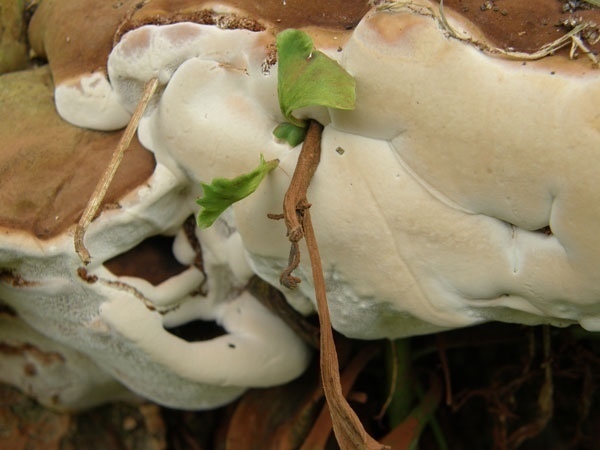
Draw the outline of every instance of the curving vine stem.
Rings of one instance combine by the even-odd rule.
[[[326,288],[319,250],[310,215],[310,204],[307,199],[307,190],[320,161],[322,125],[314,120],[310,120],[306,135],[290,185],[284,199],[284,218],[291,247],[289,265],[282,274],[281,281],[285,286],[294,287],[300,280],[291,274],[299,262],[299,241],[304,237],[307,245],[311,266],[320,326],[320,365],[323,390],[331,412],[333,428],[337,440],[342,450],[381,450],[390,448],[379,443],[369,435],[343,395],[340,379],[338,359],[334,341],[326,294]]]

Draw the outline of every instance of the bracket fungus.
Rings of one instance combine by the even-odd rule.
[[[157,78],[160,86],[138,128],[139,144],[153,153],[157,166],[113,198],[119,208],[104,209],[86,234],[93,262],[82,271],[70,237],[74,218],[59,232],[40,238],[21,225],[2,224],[22,231],[1,234],[0,265],[31,284],[1,282],[0,295],[32,328],[90,357],[99,367],[137,393],[164,404],[188,408],[211,407],[232,400],[247,387],[282,383],[302,373],[309,355],[299,338],[246,291],[247,280],[255,274],[275,286],[288,263],[289,247],[282,224],[266,217],[279,211],[301,148],[276,140],[272,130],[284,120],[277,99],[276,33],[288,27],[304,29],[313,39],[317,48],[338,62],[356,81],[356,108],[348,112],[316,106],[295,112],[297,116],[317,118],[323,125],[321,161],[310,186],[311,214],[319,242],[333,328],[347,336],[362,339],[397,338],[493,321],[563,326],[578,323],[589,330],[600,331],[599,242],[595,229],[600,220],[600,192],[595,183],[600,135],[600,82],[591,49],[576,35],[537,54],[531,48],[509,49],[499,46],[465,15],[427,0],[385,2],[369,9],[365,1],[329,5],[327,14],[286,14],[285,3],[229,1],[223,4],[177,1],[93,3],[102,22],[93,28],[72,20],[50,27],[60,13],[85,17],[89,2],[43,1],[30,26],[30,38],[37,53],[47,56],[54,81],[57,113],[76,126],[104,131],[125,127],[148,80]],[[253,195],[236,204],[210,229],[193,232],[201,245],[204,267],[194,265],[195,252],[183,228],[187,217],[196,213],[200,184],[218,177],[233,177],[251,169],[262,156],[280,161]],[[185,269],[157,285],[110,269],[107,262],[154,235],[175,236],[174,256]],[[228,334],[202,342],[185,342],[163,329],[195,319],[218,321]],[[303,259],[295,272],[301,281],[296,290],[282,289],[289,303],[305,315],[315,309],[310,263]],[[575,62],[558,49],[567,42],[581,55]],[[90,142],[115,134],[87,131]],[[193,295],[201,283],[207,283],[206,296]],[[59,196],[63,185],[56,185],[51,195]]]
[[[184,230],[194,192],[185,184],[186,178],[165,168],[137,143],[130,148],[118,178],[111,188],[104,209],[89,229],[88,240],[94,259],[85,269],[73,251],[72,225],[91,193],[94,181],[86,177],[115,145],[119,135],[77,129],[60,120],[53,111],[50,75],[46,68],[3,76],[2,104],[13,111],[15,123],[2,123],[2,133],[11,150],[2,153],[2,169],[18,174],[22,184],[4,179],[0,260],[3,274],[0,285],[0,299],[37,333],[45,335],[89,362],[88,377],[78,377],[97,389],[113,377],[134,392],[161,403],[179,408],[206,408],[228,403],[249,387],[283,383],[302,373],[308,361],[308,352],[299,338],[246,291],[245,285],[252,274],[245,262],[237,233],[222,219],[218,229],[201,232],[203,266],[195,264],[197,235]],[[144,241],[158,235],[171,236],[176,270],[149,258],[161,250],[155,247],[136,261],[137,271],[131,271],[127,253]],[[170,333],[168,328],[195,320],[214,321],[224,329],[222,335],[212,339],[189,342]],[[78,407],[83,401],[68,394],[78,382],[76,370],[67,376],[68,383],[56,387],[56,407]],[[122,397],[124,390],[115,384],[94,399],[98,402]],[[23,105],[20,92],[28,92],[30,100]],[[32,395],[44,397],[33,385]],[[169,259],[170,248],[160,258]]]
[[[121,134],[92,131],[73,127],[55,115],[51,73],[46,67],[2,76],[1,105],[12,116],[0,125],[7,149],[2,154],[1,166],[4,173],[2,195],[0,261],[1,270],[0,299],[30,327],[31,343],[39,333],[56,341],[65,361],[72,352],[87,362],[83,370],[75,366],[63,370],[67,382],[53,386],[53,407],[74,408],[124,397],[122,384],[135,393],[165,405],[182,408],[212,408],[232,401],[248,388],[285,383],[305,371],[310,352],[300,338],[249,293],[246,285],[253,274],[246,261],[239,236],[227,219],[222,218],[213,230],[195,231],[187,225],[197,192],[182,171],[169,169],[134,140],[108,192],[99,216],[92,222],[86,237],[93,259],[85,268],[73,250],[73,227],[92,192],[98,167],[105,165]],[[168,330],[190,322],[215,323],[223,330],[215,336],[185,339]],[[171,242],[165,251],[154,245],[131,264],[132,251],[156,236],[166,236]],[[48,396],[44,386],[31,383],[29,392],[42,400]],[[71,393],[78,390],[82,394],[105,387],[101,396],[87,396],[88,404]],[[13,381],[10,370],[2,373],[4,381]],[[6,363],[16,368],[22,361],[12,359]],[[15,345],[27,338],[12,336]]]

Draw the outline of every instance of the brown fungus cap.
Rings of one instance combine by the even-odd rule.
[[[222,2],[182,0],[123,0],[115,3],[93,0],[44,0],[34,15],[29,28],[29,39],[35,52],[49,60],[55,84],[96,71],[105,72],[106,61],[115,41],[125,32],[145,24],[163,24],[184,21],[218,25],[228,28],[243,28],[257,31],[268,28],[276,32],[283,29],[308,27],[335,30],[352,30],[374,3],[366,0],[332,0],[328,2],[271,0],[257,2],[248,0],[230,0]],[[482,30],[488,39],[499,48],[523,52],[533,52],[563,35],[570,28],[561,24],[566,20],[600,22],[600,9],[578,9],[574,11],[563,11],[564,2],[556,0],[445,0],[444,7],[456,11]],[[587,46],[594,52],[600,52],[600,43]]]
[[[230,0],[225,2],[181,0],[161,0],[153,1],[125,0],[117,2],[109,2],[93,0],[44,0],[34,15],[29,28],[29,36],[33,49],[38,55],[46,57],[49,61],[56,84],[83,74],[105,70],[106,62],[114,41],[124,32],[145,24],[162,24],[185,21],[209,24],[216,24],[222,11],[229,10],[229,27],[256,30],[271,28],[275,31],[289,28],[298,28],[311,26],[330,29],[345,30],[353,28],[370,8],[368,0],[333,0],[325,2],[268,0],[259,2],[247,0]]]
[[[568,29],[562,22],[566,20],[576,20],[591,21],[600,26],[600,9],[584,6],[571,12],[562,8],[566,2],[557,0],[444,0],[444,6],[459,13],[475,25],[479,27],[492,44],[502,49],[512,49],[517,52],[534,53],[545,45],[550,43],[561,37]],[[600,42],[589,46],[591,51],[600,52]]]
[[[11,73],[0,77],[0,109],[11,113],[0,122],[0,133],[3,145],[0,154],[0,228],[22,230],[43,240],[60,235],[78,220],[104,168],[108,163],[122,133],[118,132],[99,132],[80,129],[65,122],[56,113],[53,102],[53,86],[49,70],[45,67],[36,70]],[[105,204],[113,203],[144,182],[152,173],[155,165],[153,155],[134,140],[123,161],[105,199]]]
[[[301,28],[311,26],[336,30],[346,30],[354,28],[370,8],[368,0],[332,0],[327,2],[299,1],[266,0],[260,2],[244,0],[230,0],[222,2],[207,1],[171,0],[152,0],[137,10],[126,22],[124,28],[135,28],[144,24],[158,24],[178,22],[185,20],[205,24],[218,24],[226,28],[241,28],[256,31],[271,28],[278,30],[289,28]],[[232,17],[219,23],[219,12],[228,9],[233,12],[228,15]]]
[[[116,2],[108,1],[96,1],[44,0],[38,8],[33,16],[29,26],[29,39],[33,50],[38,56],[46,58],[49,62],[55,84],[78,76],[82,74],[105,70],[106,60],[112,48],[112,35],[129,11],[138,2],[133,0]]]
[[[271,27],[275,31],[287,28],[314,27],[337,30],[352,30],[375,2],[364,0],[332,0],[328,2],[272,0],[258,1],[244,0],[230,0],[222,2],[182,0],[125,0],[114,2],[91,0],[43,0],[29,26],[29,37],[33,50],[41,56],[48,58],[56,84],[95,71],[105,72],[106,61],[114,42],[125,32],[142,25],[152,23],[156,24],[189,21],[204,23],[226,22],[225,26],[257,30]],[[600,23],[600,9],[584,7],[569,11],[564,9],[565,2],[557,0],[444,0],[445,7],[456,11],[482,30],[488,39],[499,48],[523,52],[533,52],[564,34],[570,28],[562,22],[579,20]],[[597,54],[600,50],[600,42],[587,47]],[[229,11],[225,21],[219,11]]]

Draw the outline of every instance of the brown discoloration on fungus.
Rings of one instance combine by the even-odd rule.
[[[46,352],[31,344],[25,343],[14,345],[4,342],[0,342],[0,354],[11,355],[20,355],[24,356],[26,355],[32,360],[43,366],[48,366],[55,363],[65,363],[65,358],[59,352]]]
[[[0,227],[26,231],[41,239],[47,239],[61,234],[78,220],[99,177],[102,169],[107,163],[120,137],[120,132],[98,132],[76,128],[65,122],[57,115],[53,102],[53,84],[47,67],[31,71],[8,74],[0,78],[0,104],[5,111],[10,111],[11,121],[0,121],[0,134],[3,138],[3,146],[0,155]],[[105,200],[106,204],[116,203],[124,195],[141,184],[151,175],[155,163],[152,155],[135,140],[128,151]]]
[[[37,375],[37,371],[36,366],[32,363],[26,363],[23,368],[24,375],[27,376],[33,376]]]
[[[173,14],[159,8],[158,10],[143,11],[140,15],[136,15],[131,18],[123,21],[115,33],[113,43],[116,44],[125,33],[145,25],[165,25],[183,22],[191,22],[206,25],[213,25],[225,29],[245,29],[251,31],[263,31],[265,26],[256,20],[233,13],[219,13],[212,10],[201,10],[181,11]]]
[[[83,267],[78,267],[77,272],[78,277],[87,283],[90,284],[96,283],[98,281],[98,277],[95,275],[90,275],[87,270],[87,269]]]
[[[35,284],[34,282],[28,281],[24,279],[20,275],[16,274],[13,270],[7,269],[0,269],[0,283],[4,283],[9,285],[13,287],[21,287],[34,286]]]
[[[370,9],[369,2],[364,0],[333,0],[326,2],[267,0],[259,2],[244,0],[230,0],[217,3],[213,1],[169,0],[159,0],[150,2],[135,12],[133,18],[140,20],[145,17],[168,17],[177,14],[197,14],[201,11],[214,11],[223,10],[223,7],[236,11],[235,16],[254,22],[262,23],[264,28],[269,25],[281,30],[288,28],[299,28],[307,26],[344,30],[353,28],[366,13]],[[241,28],[251,29],[242,23]]]

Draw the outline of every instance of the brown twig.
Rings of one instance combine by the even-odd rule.
[[[282,276],[282,284],[288,283],[295,285],[299,279],[292,277],[291,272],[299,263],[299,241],[304,235],[310,259],[320,327],[320,367],[324,393],[330,409],[335,436],[342,450],[378,450],[389,448],[378,443],[366,432],[359,419],[346,400],[341,387],[338,359],[334,341],[326,294],[326,288],[322,265],[316,238],[313,227],[307,197],[307,190],[320,161],[322,125],[311,119],[307,132],[290,185],[284,199],[284,218],[287,229],[287,234],[292,246],[290,254],[290,265]]]
[[[284,198],[283,217],[287,230],[287,235],[291,243],[288,267],[281,274],[280,281],[282,285],[288,288],[295,288],[301,280],[291,274],[300,263],[300,252],[298,242],[303,238],[303,217],[305,213],[311,206],[307,199],[307,191],[313,176],[319,164],[321,148],[320,141],[323,127],[318,121],[310,120],[306,135],[298,161],[289,186]]]
[[[521,427],[512,433],[508,438],[508,447],[512,449],[516,449],[520,447],[523,442],[536,436],[541,433],[553,417],[554,409],[554,401],[553,397],[554,391],[554,387],[552,367],[552,355],[549,325],[542,326],[542,348],[544,360],[542,365],[544,380],[538,394],[538,416],[529,423]]]
[[[303,223],[302,218],[305,212],[310,206],[307,197],[307,191],[316,170],[320,162],[321,148],[320,144],[323,127],[318,121],[311,120],[309,125],[299,158],[288,189],[285,195],[284,202],[284,218],[288,233],[288,237],[291,242],[298,242],[303,236]]]
[[[85,209],[76,228],[74,238],[75,249],[81,260],[85,265],[89,264],[92,259],[88,250],[85,246],[83,240],[88,227],[98,211],[102,202],[120,164],[125,152],[129,146],[137,129],[139,122],[145,111],[158,85],[158,78],[153,78],[146,83],[143,94],[118,144],[113,153],[111,161],[97,184],[95,189],[87,204]]]
[[[379,450],[389,448],[378,443],[366,432],[359,419],[347,402],[342,392],[339,371],[339,365],[332,330],[326,294],[326,289],[321,260],[309,210],[305,210],[303,218],[303,229],[311,264],[321,332],[321,343],[320,364],[324,393],[331,412],[334,432],[337,440],[342,450]]]
[[[445,397],[445,402],[447,406],[452,406],[452,385],[450,371],[448,362],[446,344],[444,336],[445,335],[439,334],[436,337],[436,342],[438,349],[438,353],[440,361],[442,368],[442,372],[444,377]]]
[[[208,293],[205,286],[208,281],[208,276],[205,269],[204,264],[202,245],[195,232],[197,227],[196,219],[194,215],[190,215],[183,224],[183,231],[188,243],[191,247],[195,255],[193,263],[193,266],[200,271],[203,276],[203,278],[195,293],[201,296],[206,297]]]
[[[392,364],[390,378],[389,382],[390,388],[385,401],[381,408],[379,412],[375,417],[376,421],[381,421],[387,412],[393,400],[395,392],[396,392],[398,375],[398,356],[396,350],[396,344],[395,340],[388,340],[390,348],[389,353],[391,356]]]

